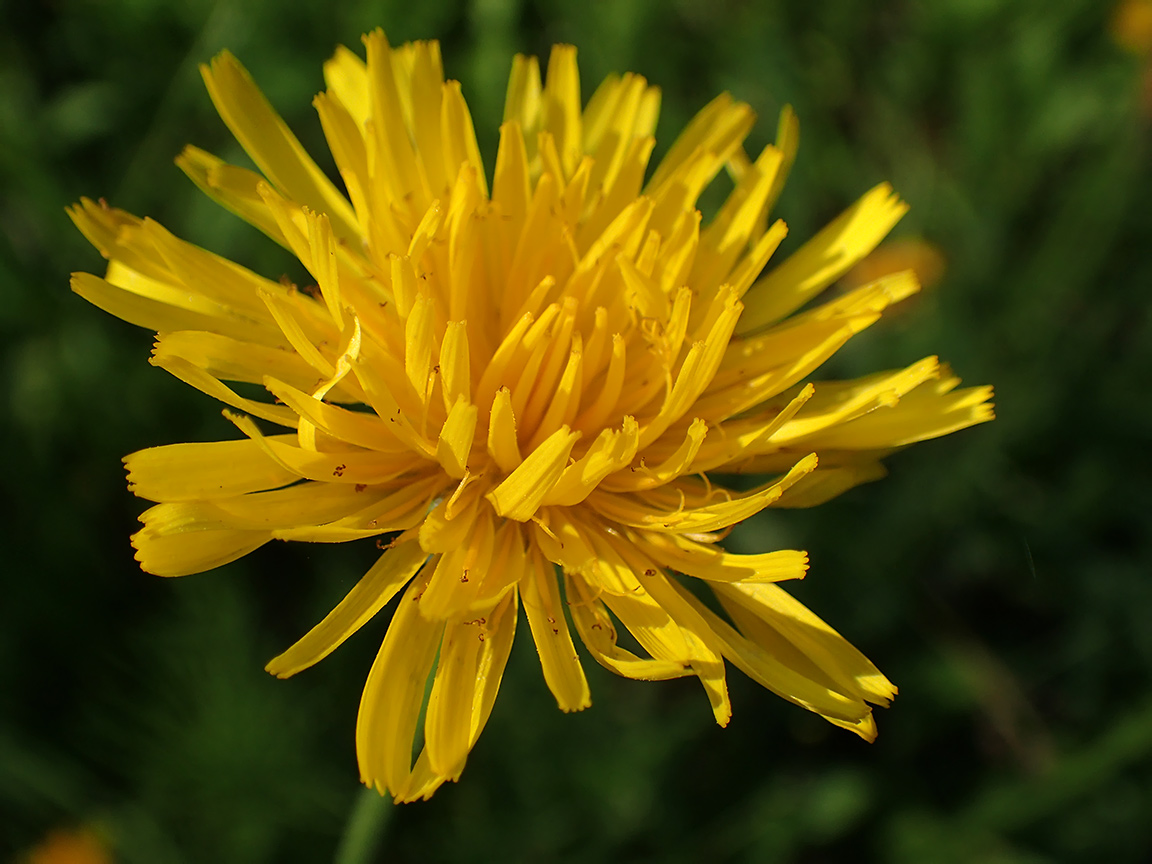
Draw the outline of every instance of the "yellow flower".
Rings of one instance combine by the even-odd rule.
[[[362,781],[403,801],[423,797],[458,776],[492,709],[522,603],[548,686],[564,711],[585,709],[591,698],[569,623],[594,660],[635,680],[698,676],[721,726],[729,720],[724,660],[780,695],[870,740],[876,735],[869,703],[886,705],[896,690],[862,654],[774,583],[805,575],[805,552],[728,553],[716,543],[731,526],[769,506],[808,507],[885,473],[879,459],[898,448],[992,418],[989,387],[966,389],[934,357],[858,380],[803,383],[841,345],[918,287],[911,272],[889,273],[827,303],[798,312],[874,248],[907,209],[886,184],[876,187],[778,266],[760,276],[787,229],[767,220],[797,151],[798,127],[790,108],[781,115],[777,142],[751,161],[741,146],[755,119],[749,106],[722,94],[700,111],[645,183],[661,94],[638,75],[609,76],[582,110],[574,48],[554,48],[543,84],[536,58],[515,57],[490,192],[460,84],[444,80],[437,42],[390,45],[380,30],[366,36],[367,63],[342,47],[323,69],[328,88],[314,100],[347,196],[319,169],[233,57],[225,52],[202,70],[212,101],[263,177],[189,146],[176,162],[206,193],[293,252],[316,283],[307,289],[267,279],[174,237],[158,224],[87,200],[70,211],[77,225],[110,261],[106,278],[76,273],[73,290],[124,320],[158,331],[153,363],[231,407],[240,440],[160,446],[126,457],[131,491],[154,502],[133,541],[144,570],[173,577],[221,566],[275,539],[324,542],[390,535],[380,560],[322,622],[267,666],[282,678],[315,664],[403,591],[363,692],[356,735]],[[736,187],[707,227],[695,205],[700,192],[726,167]],[[727,473],[765,473],[776,478],[747,492],[729,492],[709,477]],[[275,403],[240,396],[224,380],[264,384]],[[430,675],[422,753],[410,759]],[[641,657],[616,642],[621,624],[648,654]],[[701,585],[711,588],[730,621],[696,597]],[[252,417],[290,431],[265,435]]]
[[[55,829],[47,835],[20,860],[26,864],[112,864],[112,856],[102,838],[90,828]]]

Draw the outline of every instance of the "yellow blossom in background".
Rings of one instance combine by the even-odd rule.
[[[938,247],[920,238],[909,237],[883,243],[849,270],[840,281],[841,290],[849,290],[864,286],[891,273],[907,270],[912,271],[922,289],[930,288],[940,281],[946,269],[945,259]]]
[[[144,570],[175,577],[234,561],[273,539],[336,542],[387,535],[380,559],[325,619],[267,666],[276,676],[290,676],[325,657],[399,594],[400,599],[364,688],[355,736],[362,781],[403,801],[421,798],[458,776],[492,709],[522,605],[549,689],[565,712],[587,708],[591,698],[571,628],[593,660],[636,680],[697,676],[721,726],[730,718],[725,661],[774,692],[870,740],[876,735],[870,704],[886,706],[896,689],[863,655],[776,584],[805,575],[805,552],[728,553],[717,543],[733,525],[767,507],[808,507],[885,473],[880,460],[895,449],[991,419],[990,387],[967,388],[934,357],[853,381],[804,381],[845,342],[919,287],[912,271],[888,272],[819,306],[809,303],[874,249],[907,209],[885,183],[871,190],[788,258],[761,274],[787,230],[768,218],[796,154],[799,128],[790,108],[781,117],[776,141],[752,159],[741,147],[755,120],[751,108],[723,93],[701,111],[650,173],[660,92],[638,75],[609,76],[582,108],[575,49],[556,46],[543,79],[536,58],[515,57],[491,186],[458,82],[444,80],[437,42],[390,46],[380,30],[366,36],[367,62],[343,47],[323,68],[327,89],[314,100],[345,190],[319,169],[230,53],[202,68],[211,99],[262,175],[188,147],[177,163],[206,193],[294,253],[315,283],[307,289],[263,277],[176,238],[157,223],[84,199],[70,214],[110,262],[105,278],[76,273],[73,290],[121,319],[158,331],[152,363],[226,404],[241,438],[155,447],[126,457],[131,490],[154,502],[133,542]],[[695,206],[701,192],[725,167],[736,180],[731,196],[707,226]],[[716,478],[728,472],[770,476],[750,491],[730,492]],[[225,381],[261,383],[273,398],[264,402],[239,395]],[[620,625],[634,636],[643,656],[617,644]],[[727,618],[696,596],[711,589]]]
[[[1113,38],[1118,45],[1128,51],[1139,56],[1144,56],[1152,52],[1152,0],[1122,0],[1113,9],[1110,24],[1110,30]]]
[[[24,864],[112,864],[113,860],[111,853],[96,833],[89,829],[58,829],[51,832],[20,860]]]

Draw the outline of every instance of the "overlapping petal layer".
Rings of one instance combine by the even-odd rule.
[[[660,92],[637,75],[610,76],[582,107],[574,48],[554,48],[544,77],[535,58],[514,59],[491,190],[459,83],[444,80],[437,42],[390,46],[380,30],[365,37],[366,61],[343,48],[324,66],[327,89],[314,100],[344,188],[325,176],[232,56],[224,53],[202,70],[212,101],[261,174],[189,147],[177,163],[206,193],[295,254],[308,276],[308,288],[269,280],[177,238],[155,223],[85,199],[70,211],[75,223],[110,262],[104,278],[77,273],[73,289],[103,309],[159,334],[152,362],[225,404],[242,436],[233,441],[162,446],[126,457],[132,491],[155,502],[133,540],[144,570],[178,576],[229,563],[274,538],[331,542],[386,535],[381,559],[326,618],[267,667],[288,676],[322,659],[397,596],[401,597],[364,691],[356,734],[362,780],[405,801],[425,796],[458,776],[492,709],[522,605],[547,683],[562,710],[581,710],[591,699],[569,622],[593,659],[619,674],[647,680],[697,676],[721,725],[729,720],[725,660],[782,696],[870,739],[876,734],[870,704],[887,704],[896,690],[856,649],[774,583],[805,575],[805,552],[728,553],[716,543],[731,526],[768,507],[809,507],[884,473],[879,459],[898,448],[992,418],[989,387],[965,388],[934,357],[856,381],[803,382],[844,343],[918,288],[912,273],[893,273],[817,306],[809,302],[874,249],[907,208],[885,184],[871,191],[785,260],[764,272],[787,230],[769,215],[796,154],[798,127],[790,109],[781,116],[777,141],[752,160],[741,146],[755,119],[749,107],[724,94],[705,107],[649,172]],[[735,186],[714,220],[703,226],[696,199],[725,167]],[[773,475],[761,486],[736,494],[708,476],[748,472]],[[262,383],[272,398],[252,400],[226,382]],[[620,645],[621,626],[642,653]],[[253,418],[287,430],[268,434]]]

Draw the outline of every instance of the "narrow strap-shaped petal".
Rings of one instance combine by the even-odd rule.
[[[600,532],[592,537],[602,558],[615,559],[634,572],[639,583],[636,589],[621,595],[604,594],[604,599],[641,643],[657,657],[675,659],[679,655],[689,664],[705,690],[718,725],[726,726],[732,716],[720,643],[706,621],[678,596],[655,563],[630,544],[604,532]]]
[[[300,416],[337,439],[359,447],[385,453],[413,453],[410,449],[393,434],[389,425],[376,414],[350,410],[332,405],[272,377],[266,377],[263,383],[272,394]],[[412,456],[420,459],[424,454],[419,451]]]
[[[472,446],[478,418],[478,407],[471,404],[461,395],[457,399],[441,429],[437,446],[437,458],[449,477],[460,479],[465,476],[469,456]]]
[[[204,393],[236,409],[282,426],[294,428],[298,425],[298,415],[285,407],[255,401],[240,396],[209,373],[181,358],[169,355],[151,358],[150,362]]]
[[[365,63],[355,53],[341,44],[336,49],[333,55],[323,66],[324,77],[327,87],[331,90],[354,119],[358,128],[362,129],[371,111],[369,98],[367,69]]]
[[[288,247],[288,241],[283,235],[276,220],[258,191],[258,185],[264,180],[257,174],[247,169],[231,165],[205,151],[188,144],[175,160],[178,167],[209,197],[283,246]]]
[[[317,211],[328,214],[338,235],[348,240],[358,238],[357,221],[349,203],[314,162],[256,86],[243,66],[229,52],[222,52],[208,65],[201,66],[201,72],[212,100],[225,123],[270,181],[291,198]]]
[[[992,396],[992,388],[987,386],[940,392],[939,381],[928,381],[902,396],[895,405],[881,408],[846,423],[836,425],[806,438],[805,445],[820,449],[883,449],[899,447],[944,435],[994,418],[993,407],[989,401]]]
[[[788,550],[751,554],[732,553],[713,545],[700,543],[680,535],[635,531],[628,534],[649,555],[665,567],[705,580],[723,582],[773,582],[803,578],[808,566],[807,552]]]
[[[440,759],[450,762],[452,757],[444,750],[446,744],[459,752],[461,741],[459,737],[464,728],[461,715],[451,716],[448,703],[456,700],[437,700],[435,694],[437,684],[447,693],[449,687],[460,687],[471,693],[469,736],[466,752],[474,745],[491,713],[514,637],[517,607],[516,595],[513,591],[499,607],[483,619],[473,619],[464,625],[474,631],[471,636],[480,643],[473,681],[461,681],[460,670],[467,670],[472,664],[468,663],[450,664],[457,671],[441,684],[440,669],[444,668],[447,633],[441,647],[441,662],[429,704],[425,730],[426,745],[419,756],[406,789],[397,795],[397,800],[407,802],[428,798],[443,783],[457,778],[459,769],[452,773],[441,773],[434,768],[429,746],[441,746]],[[430,744],[434,738],[438,745]]]
[[[251,419],[226,412],[226,416],[248,436],[262,443],[269,455],[302,478],[321,482],[368,485],[387,482],[407,473],[413,469],[413,458],[407,453],[385,453],[371,450],[351,449],[338,452],[323,452],[298,446],[263,436]]]
[[[462,321],[451,321],[447,324],[441,344],[439,359],[439,372],[441,379],[444,404],[446,410],[450,410],[460,396],[471,402],[471,385],[469,345],[466,322]]]
[[[893,407],[905,396],[925,383],[941,377],[941,368],[937,357],[929,356],[902,369],[876,373],[856,380],[816,383],[812,397],[792,419],[783,425],[773,438],[781,444],[796,446],[818,434],[825,434],[837,426],[861,417],[884,406]]]
[[[258,341],[264,344],[276,344],[276,335],[261,323],[238,315],[220,304],[200,295],[151,279],[113,262],[105,279],[86,273],[74,273],[70,283],[73,291],[99,308],[132,324],[159,332],[183,330],[215,332],[240,340]]]
[[[471,519],[461,515],[456,521],[465,522],[467,530],[460,542],[443,552],[425,593],[421,609],[424,615],[440,619],[450,619],[464,613],[480,598],[482,585],[491,562],[495,546],[495,524],[490,507],[480,504]]]
[[[540,659],[546,683],[556,699],[560,709],[566,712],[583,710],[591,704],[589,688],[579,659],[576,653],[564,613],[553,567],[533,545],[528,568],[518,587]]]
[[[607,429],[603,430],[584,456],[564,469],[559,479],[542,501],[543,506],[556,505],[570,507],[580,503],[592,492],[605,477],[626,467],[636,454],[639,440],[639,428],[634,418],[625,416],[621,429],[617,431]]]
[[[361,699],[356,728],[356,748],[362,782],[383,793],[387,789],[398,797],[407,790],[412,773],[412,751],[427,680],[432,668],[444,629],[443,621],[430,621],[419,613],[419,604],[427,579],[422,576],[412,581],[400,601],[369,674]]]
[[[564,425],[528,455],[518,467],[486,496],[500,516],[522,522],[529,520],[560,477],[567,464],[570,452],[581,433],[571,431]]]
[[[751,678],[781,697],[832,720],[846,721],[846,727],[860,733],[860,727],[856,725],[870,714],[871,710],[863,700],[842,693],[789,667],[754,642],[742,636],[738,631],[709,609],[685,588],[674,582],[669,582],[672,587],[706,622],[719,641],[724,657]]]
[[[718,584],[713,586],[724,607],[747,635],[775,656],[783,659],[797,652],[817,666],[841,691],[877,704],[886,705],[896,694],[896,689],[863,654],[817,616],[775,584]]]
[[[810,454],[799,462],[782,478],[758,489],[718,503],[674,511],[647,503],[642,495],[627,495],[596,492],[587,500],[592,507],[606,517],[623,524],[651,531],[677,533],[702,533],[720,530],[748,518],[771,504],[781,496],[786,489],[817,466],[816,454]]]
[[[374,508],[396,491],[396,486],[354,486],[307,481],[284,488],[206,501],[233,527],[245,529],[277,529],[308,525],[320,525],[342,519],[369,508]]]
[[[274,530],[272,535],[278,539],[311,542],[326,542],[335,543],[377,536],[391,531],[406,531],[419,525],[424,518],[432,501],[445,490],[443,475],[432,473],[424,477],[406,478],[388,487],[391,491],[382,499],[345,518],[317,526],[302,526]]]
[[[204,331],[176,331],[162,334],[157,338],[153,356],[180,358],[222,380],[250,383],[262,383],[267,376],[272,375],[301,387],[313,387],[317,380],[316,370],[304,361],[294,351],[251,343]]]
[[[603,602],[593,597],[591,591],[580,578],[566,574],[567,594],[571,598],[569,608],[576,628],[587,649],[598,663],[617,674],[636,680],[666,680],[692,675],[693,671],[687,662],[669,659],[657,659],[640,657],[617,645],[617,631]]]
[[[139,516],[144,527],[132,537],[132,544],[137,549],[136,559],[144,571],[161,576],[182,576],[206,571],[237,560],[272,539],[272,531],[236,529],[224,513],[206,502],[160,503]]]
[[[139,497],[158,502],[192,501],[230,496],[276,488],[298,480],[298,476],[269,456],[259,443],[250,439],[213,442],[181,443],[150,448],[130,454],[123,459],[128,475],[129,490]],[[295,439],[296,435],[285,435],[278,438],[286,443]]]
[[[327,656],[380,611],[408,582],[420,570],[428,556],[416,542],[409,541],[386,551],[331,612],[297,642],[269,662],[264,669],[282,679],[309,667]]]
[[[816,293],[829,285],[875,248],[907,211],[908,207],[894,194],[890,185],[883,183],[870,190],[855,204],[834,220],[780,265],[749,289],[745,297],[747,311],[738,326],[738,333],[749,333],[781,319],[801,306]]]
[[[455,781],[463,769],[467,755],[477,738],[490,713],[511,645],[515,624],[515,594],[510,594],[490,615],[451,622],[446,626],[434,682],[429,699],[425,725],[425,745],[431,769]]]
[[[684,433],[684,439],[680,447],[660,463],[651,467],[645,465],[629,471],[620,471],[608,478],[602,486],[607,491],[639,491],[654,488],[672,481],[689,471],[698,453],[707,433],[707,425],[703,419],[695,418]]]

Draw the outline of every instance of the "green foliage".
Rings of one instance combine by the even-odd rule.
[[[1152,666],[1148,451],[1152,381],[1152,222],[1145,71],[1107,39],[1107,5],[1094,0],[886,0],[880,3],[725,0],[497,0],[282,5],[262,0],[65,0],[0,6],[0,359],[6,402],[2,415],[5,574],[0,629],[0,858],[8,859],[58,825],[96,824],[124,862],[232,862],[568,860],[969,862],[1142,861],[1152,843],[1152,711],[1145,696]],[[997,385],[998,421],[893,457],[891,477],[814,511],[774,512],[743,527],[732,542],[809,549],[814,567],[796,593],[861,648],[902,688],[870,747],[733,675],[734,721],[717,730],[697,685],[628,683],[591,668],[594,708],[576,716],[556,711],[527,640],[518,641],[495,711],[461,781],[427,803],[395,809],[358,793],[352,737],[358,694],[387,619],[375,621],[320,667],[285,683],[264,676],[262,664],[315,622],[363,571],[373,549],[276,546],[215,573],[168,582],[139,573],[126,542],[142,504],[124,492],[119,456],[146,445],[232,436],[211,402],[145,364],[150,336],[91,308],[67,291],[69,270],[99,270],[101,262],[65,218],[62,207],[85,194],[158,219],[177,233],[274,276],[295,266],[281,251],[200,196],[170,162],[186,141],[243,162],[201,88],[196,66],[225,46],[237,53],[313,154],[325,153],[310,101],[331,48],[380,23],[394,40],[440,37],[449,75],[463,80],[485,156],[491,161],[510,55],[566,40],[579,45],[586,94],[607,71],[638,70],[665,90],[657,156],[696,110],[722,88],[751,103],[762,116],[750,146],[771,140],[779,107],[794,103],[803,127],[799,160],[779,207],[796,243],[878,181],[889,178],[914,208],[897,233],[927,237],[945,253],[947,276],[890,323],[861,336],[828,371],[848,376],[940,353],[967,382]]]

